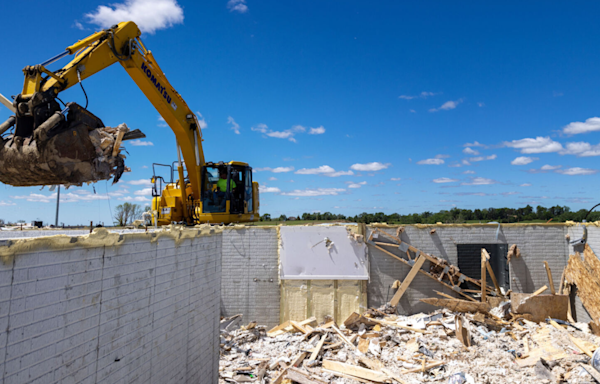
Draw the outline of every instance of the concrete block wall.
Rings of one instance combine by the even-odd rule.
[[[221,233],[206,236],[191,237],[176,241],[177,236],[121,235],[120,241],[102,245],[100,241],[93,245],[81,238],[72,238],[73,243],[57,245],[54,240],[30,240],[34,245],[22,248],[10,257],[4,256],[0,268],[0,383],[212,383],[218,380],[219,341],[218,336],[219,320]],[[35,241],[43,241],[40,246],[35,246]]]
[[[568,226],[508,226],[487,225],[475,226],[450,226],[419,227],[406,225],[401,239],[425,252],[442,258],[454,265],[458,265],[457,244],[480,243],[500,243],[517,244],[521,251],[521,258],[513,258],[510,263],[511,289],[515,292],[532,292],[549,283],[543,261],[548,261],[557,288],[568,259],[568,243],[565,238]],[[368,286],[368,305],[377,307],[386,303],[395,291],[390,287],[396,279],[402,281],[409,272],[410,268],[374,247],[369,245],[370,263],[370,280]],[[424,275],[418,274],[411,284],[398,305],[398,312],[402,314],[410,314],[418,312],[428,312],[436,308],[418,301],[422,298],[435,297],[435,289],[451,295],[452,291]],[[378,228],[395,236],[396,228]],[[431,228],[436,228],[435,234],[430,234]],[[430,263],[425,263],[423,268],[427,270]]]
[[[221,300],[221,315],[227,317],[242,313],[244,322],[256,321],[260,324],[271,327],[279,324],[280,314],[280,297],[278,247],[278,235],[276,227],[247,227],[243,228],[226,228],[223,233]]]

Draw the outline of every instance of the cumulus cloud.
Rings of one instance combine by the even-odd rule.
[[[402,179],[398,177],[396,178],[392,178],[389,180],[394,181],[399,181]]]
[[[262,133],[267,136],[270,137],[284,139],[288,139],[289,141],[296,142],[296,140],[294,136],[298,133],[302,133],[306,131],[305,127],[301,125],[295,125],[290,129],[282,131],[274,131],[269,129],[267,125],[263,123],[260,123],[250,129],[253,131],[256,131]],[[326,130],[322,127],[314,128],[319,131],[319,128],[323,128],[323,134]],[[315,134],[320,134],[318,133],[312,133]]]
[[[510,192],[502,192],[501,195],[506,196],[516,195],[521,193],[522,192],[512,191]]]
[[[143,141],[139,139],[134,139],[136,140],[132,140],[128,143],[134,146],[151,146],[155,145],[151,142],[149,141]]]
[[[529,183],[523,183],[525,184],[521,184],[520,187],[529,187],[533,185]]]
[[[495,184],[498,182],[494,180],[481,177],[474,177],[476,178],[471,178],[471,182],[464,182],[460,184],[462,185],[488,185]]]
[[[569,168],[560,170],[556,170],[555,172],[566,175],[589,175],[598,173],[598,170],[594,169],[590,169],[578,167],[571,167],[573,168]]]
[[[279,188],[275,187],[268,187],[263,185],[259,185],[259,192],[264,193],[279,193],[281,192]]]
[[[373,162],[369,163],[362,164],[358,163],[354,164],[350,167],[352,170],[359,171],[363,171],[372,172],[379,171],[385,169],[386,169],[392,164],[388,163]]]
[[[151,200],[144,196],[137,196],[133,197],[129,196],[125,196],[123,197],[119,197],[118,200],[123,201],[127,201],[127,202],[131,201],[136,202],[147,202]]]
[[[102,28],[108,28],[123,21],[130,20],[135,22],[143,33],[153,34],[158,30],[169,28],[177,24],[183,23],[184,17],[183,10],[179,5],[176,0],[126,0],[122,3],[111,4],[110,6],[101,5],[93,12],[85,14],[86,19],[91,23],[99,26]]]
[[[299,170],[295,172],[296,174],[313,175],[317,175],[317,174],[330,177],[336,177],[348,175],[352,175],[355,173],[350,170],[348,171],[335,171],[335,169],[327,165],[324,165],[317,168],[304,168]]]
[[[311,127],[308,133],[311,134],[315,135],[324,134],[326,130],[325,129],[323,126],[320,126],[315,128]]]
[[[442,178],[433,179],[432,181],[435,183],[448,183],[460,181],[457,179],[453,179],[445,177],[440,177]]]
[[[87,193],[86,194],[69,192],[63,193],[62,192],[60,196],[60,202],[63,203],[79,202],[99,200],[108,200],[110,196]],[[47,195],[36,193],[31,193],[28,195],[11,196],[11,198],[16,199],[23,199],[29,202],[35,202],[46,203],[55,202],[57,197],[57,193],[54,193]]]
[[[566,148],[559,152],[562,155],[574,155],[578,157],[585,157],[600,156],[600,144],[596,145],[592,145],[586,142],[571,142],[566,144]]]
[[[588,119],[584,122],[573,122],[567,125],[563,129],[563,133],[566,134],[571,135],[591,132],[596,131],[600,131],[600,117],[593,117]]]
[[[356,189],[361,187],[362,186],[367,184],[366,180],[361,182],[356,183],[352,182],[346,182],[347,185],[348,183],[348,188]]]
[[[459,99],[455,101],[448,101],[443,104],[438,108],[433,108],[429,109],[429,112],[436,112],[442,110],[451,110],[456,108],[459,104],[463,102],[463,99]]]
[[[489,160],[493,160],[497,158],[497,155],[495,154],[491,154],[493,155],[485,156],[473,157],[469,158],[469,161],[472,162],[477,162]]]
[[[341,193],[346,192],[346,189],[336,188],[319,188],[317,189],[313,189],[295,190],[287,192],[283,192],[280,194],[291,196],[308,197],[323,196],[334,195],[338,195]]]
[[[254,172],[269,171],[275,173],[286,173],[294,170],[295,168],[292,166],[288,167],[280,167],[272,168],[268,167],[260,168],[253,168]]]
[[[159,115],[158,118],[158,122],[157,126],[162,127],[168,127],[168,125],[162,116]]]
[[[516,158],[510,163],[513,165],[526,165],[536,160],[538,160],[538,158],[522,156]]]
[[[417,164],[420,165],[440,165],[445,163],[445,161],[443,159],[439,158],[429,158],[431,159],[426,159],[418,161]]]
[[[486,145],[480,143],[477,141],[472,142],[474,143],[466,143],[462,146],[467,147],[481,147],[486,148]]]
[[[517,149],[524,154],[545,153],[558,152],[562,150],[563,148],[561,144],[553,140],[548,137],[543,137],[539,136],[534,139],[532,138],[527,138],[519,140],[515,140],[508,142],[504,142],[505,146]]]
[[[8,201],[0,200],[0,206],[12,206],[16,205],[16,203]]]
[[[540,168],[543,171],[551,171],[556,170],[562,167],[561,165],[552,166],[550,165],[545,165]]]
[[[203,116],[199,111],[196,111],[197,119],[198,117],[198,122],[199,126],[202,130],[208,128],[206,121]]]
[[[240,134],[240,127],[238,123],[236,123],[233,117],[229,116],[227,122],[227,123],[232,125],[230,129],[234,131],[236,135],[237,134]]]
[[[245,13],[248,11],[248,7],[246,4],[246,0],[229,0],[227,4],[227,8],[232,12]]]
[[[139,190],[134,192],[134,195],[140,196],[144,196],[151,195],[152,191],[152,188],[145,188],[141,190]]]
[[[473,149],[469,147],[465,147],[462,152],[468,155],[472,155],[474,156],[479,155],[479,151]]]
[[[472,170],[467,170],[462,173],[464,174],[475,174],[476,172]]]

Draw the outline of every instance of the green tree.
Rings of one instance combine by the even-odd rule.
[[[126,202],[117,206],[115,210],[114,217],[114,224],[118,226],[124,226],[130,224],[135,220],[141,219],[142,213],[142,207],[139,205]]]

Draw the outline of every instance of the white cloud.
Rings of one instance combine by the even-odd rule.
[[[112,197],[119,197],[124,195],[129,194],[129,190],[124,188],[114,191],[108,192],[108,195]]]
[[[561,144],[553,140],[548,137],[543,137],[539,136],[534,139],[532,138],[527,138],[519,140],[514,140],[510,142],[504,142],[505,146],[517,149],[519,149],[521,153],[526,154],[543,153],[560,152],[563,148]]]
[[[423,91],[418,96],[406,95],[400,95],[399,97],[400,99],[411,100],[416,98],[420,98],[425,99],[428,97],[438,95],[442,93],[440,92],[436,93]]]
[[[295,125],[290,129],[282,131],[273,131],[269,129],[267,125],[263,123],[260,123],[250,129],[253,131],[256,131],[264,134],[269,137],[284,139],[288,139],[289,141],[296,142],[295,135],[297,133],[302,133],[306,131],[306,128],[300,125]],[[317,130],[323,127],[318,127]],[[323,130],[324,133],[324,127]]]
[[[284,173],[292,171],[295,169],[293,166],[289,166],[291,167],[280,167],[272,168],[268,167],[260,168],[253,168],[254,172],[269,171],[275,173]]]
[[[392,178],[389,180],[394,181],[399,181],[402,179],[398,177],[399,178]]]
[[[81,30],[88,30],[80,23],[81,22],[75,21],[73,27],[77,28]]]
[[[445,177],[441,177],[443,178],[439,178],[432,180],[435,183],[448,183],[460,181],[457,179],[453,179]]]
[[[268,187],[263,185],[259,185],[259,192],[264,193],[279,193],[281,192],[279,188],[275,187]]]
[[[285,195],[292,196],[311,197],[318,196],[337,195],[341,193],[346,191],[345,189],[335,188],[320,188],[316,189],[295,190],[288,192],[283,192],[280,194]]]
[[[446,162],[442,159],[438,158],[432,158],[423,160],[417,162],[418,165],[440,165],[445,163]]]
[[[17,204],[9,201],[0,200],[0,206],[13,206]]]
[[[466,143],[462,146],[467,147],[481,147],[486,148],[486,145],[480,143],[477,141],[472,142],[474,143]]]
[[[361,187],[362,186],[367,184],[367,182],[365,181],[356,183],[352,182],[346,182],[347,185],[348,183],[348,188],[356,189]]]
[[[279,180],[275,177],[269,177],[268,181],[269,180],[270,181],[274,181]]]
[[[141,190],[139,190],[134,192],[134,195],[142,196],[146,196],[151,195],[152,191],[152,188],[145,188]]]
[[[155,145],[151,142],[149,141],[143,141],[139,139],[134,139],[136,140],[132,140],[128,143],[134,146],[151,146]]]
[[[392,164],[388,163],[373,162],[369,163],[362,164],[358,163],[354,164],[350,167],[352,170],[359,171],[368,171],[372,172],[379,171],[385,169],[386,169]]]
[[[475,174],[476,172],[472,170],[467,170],[462,173],[464,174]]]
[[[521,184],[520,187],[529,187],[533,185],[529,183],[523,183],[525,184]]]
[[[324,134],[326,130],[325,129],[323,126],[320,126],[316,128],[311,127],[308,133],[311,134],[316,135],[320,134]]]
[[[591,132],[596,131],[600,131],[600,117],[593,117],[588,119],[584,122],[573,122],[567,125],[563,129],[563,133],[571,135]]]
[[[60,203],[66,203],[87,201],[102,200],[106,200],[110,198],[106,195],[91,194],[91,193],[86,194],[67,192],[65,193],[61,193],[60,198]],[[30,202],[35,202],[48,203],[56,201],[57,193],[53,193],[49,195],[45,195],[36,193],[30,193],[29,195],[11,196],[11,198],[16,199],[24,199]]]
[[[586,142],[571,142],[566,144],[566,148],[559,152],[562,155],[575,155],[578,157],[585,157],[600,156],[600,144],[596,145],[592,145]]]
[[[196,111],[197,119],[198,117],[198,123],[201,130],[208,128],[206,121],[203,116],[199,111]]]
[[[479,151],[473,149],[469,147],[465,147],[462,152],[468,155],[472,155],[474,156],[479,155]]]
[[[93,12],[85,14],[89,22],[104,28],[108,28],[120,22],[130,20],[135,22],[143,33],[154,34],[156,30],[165,29],[184,22],[183,10],[179,5],[176,0],[125,0],[125,3],[118,3],[107,6],[101,5]]]
[[[543,171],[551,171],[556,170],[562,167],[561,165],[552,166],[550,165],[545,165],[540,168]]]
[[[497,158],[497,154],[494,154],[487,156],[473,157],[469,158],[469,161],[472,162],[477,162],[489,160],[493,160]]]
[[[461,102],[462,104],[463,99],[459,99],[455,101],[448,101],[443,104],[438,108],[433,108],[429,109],[429,112],[436,112],[442,110],[450,110],[455,109]]]
[[[481,177],[474,177],[476,178],[472,178],[470,182],[464,182],[460,184],[462,185],[486,185],[495,184],[498,182],[494,180]]]
[[[416,113],[416,110],[412,109],[410,109],[409,112],[414,113]]]
[[[324,165],[317,168],[304,168],[299,170],[294,173],[298,174],[311,175],[316,175],[318,174],[330,177],[336,177],[348,175],[352,175],[355,174],[351,171],[335,171],[335,169],[327,165]]]
[[[477,104],[480,108],[481,107],[485,106],[485,103],[481,102],[477,102]]]
[[[596,174],[599,170],[576,167],[560,170],[556,170],[555,172],[566,175],[587,175]]]
[[[248,8],[246,4],[246,0],[229,0],[227,4],[227,8],[232,12],[244,13],[248,11]]]
[[[125,183],[132,185],[136,185],[151,186],[152,184],[150,180],[148,179],[141,179],[137,180],[128,181]]]
[[[230,129],[232,129],[235,133],[236,134],[240,134],[240,128],[239,124],[235,122],[234,118],[230,116],[228,116],[227,124],[231,124],[232,125]]]
[[[122,197],[118,198],[118,200],[123,201],[145,202],[149,201],[151,200],[146,197],[142,196],[130,197],[132,196],[124,196],[126,197]]]
[[[536,160],[540,160],[538,158],[522,156],[516,158],[510,163],[513,165],[526,165]]]
[[[158,122],[157,126],[162,127],[168,127],[168,125],[162,116],[159,115],[158,118]]]
[[[506,196],[516,195],[522,193],[520,192],[515,191],[512,191],[508,192],[502,192],[501,195]]]

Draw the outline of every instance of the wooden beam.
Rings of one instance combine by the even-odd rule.
[[[344,343],[345,343],[353,349],[356,350],[356,346],[349,340],[346,337],[339,329],[336,325],[333,325],[332,328],[340,337]]]
[[[487,275],[486,270],[486,266],[489,255],[486,250],[482,247],[481,252],[481,302],[485,303],[487,301],[486,298],[487,291],[486,288],[486,277]]]
[[[444,293],[436,290],[434,290],[435,293],[445,298],[451,299],[455,299],[457,298],[450,295]]]
[[[503,297],[503,296],[498,283],[495,275],[491,266],[489,262],[490,258],[491,258],[488,252],[483,247],[482,249],[482,253],[485,253],[487,259],[486,264],[486,268],[491,278],[495,288],[498,296]]]
[[[304,327],[297,322],[295,321],[290,321],[290,325],[297,330],[305,334],[307,334],[309,331]]]
[[[309,358],[309,360],[316,360],[321,349],[327,337],[327,334],[323,334],[321,339],[317,345]]]
[[[408,274],[402,282],[399,288],[394,295],[389,304],[394,307],[398,304],[401,298],[421,268],[424,263],[426,258],[422,256],[419,256],[412,267]]]
[[[558,294],[561,295],[563,292],[563,288],[565,284],[565,281],[566,267],[565,267],[562,272],[561,277],[559,288],[559,290]]]
[[[388,251],[376,245],[372,245],[377,249],[381,251],[411,267],[413,266],[407,261]],[[450,285],[445,283],[442,281],[438,281],[436,277],[425,271],[421,269],[417,272],[421,273],[448,288],[454,290]],[[459,291],[455,291],[460,295],[471,301],[478,302],[475,299]],[[425,256],[429,261],[430,257],[427,255],[421,252],[421,256]]]
[[[267,336],[272,337],[274,337],[281,333],[283,333],[285,328],[289,327],[291,322],[287,321],[283,323],[277,326],[276,326],[267,332]]]
[[[391,383],[391,380],[389,376],[383,373],[368,369],[339,362],[328,360],[323,360],[323,368],[327,369],[331,371],[338,372],[352,376],[358,377],[364,379],[375,382],[384,383]]]
[[[550,288],[552,294],[555,295],[556,293],[550,268],[547,261],[544,261],[544,263],[548,279]]]
[[[422,302],[436,306],[444,307],[456,312],[475,312],[488,313],[490,309],[490,304],[486,302],[485,303],[474,301],[476,302],[472,302],[458,299],[449,299],[429,298],[419,300]]]
[[[545,284],[544,286],[535,291],[530,297],[533,297],[538,295],[542,293],[548,289],[548,288]]]

